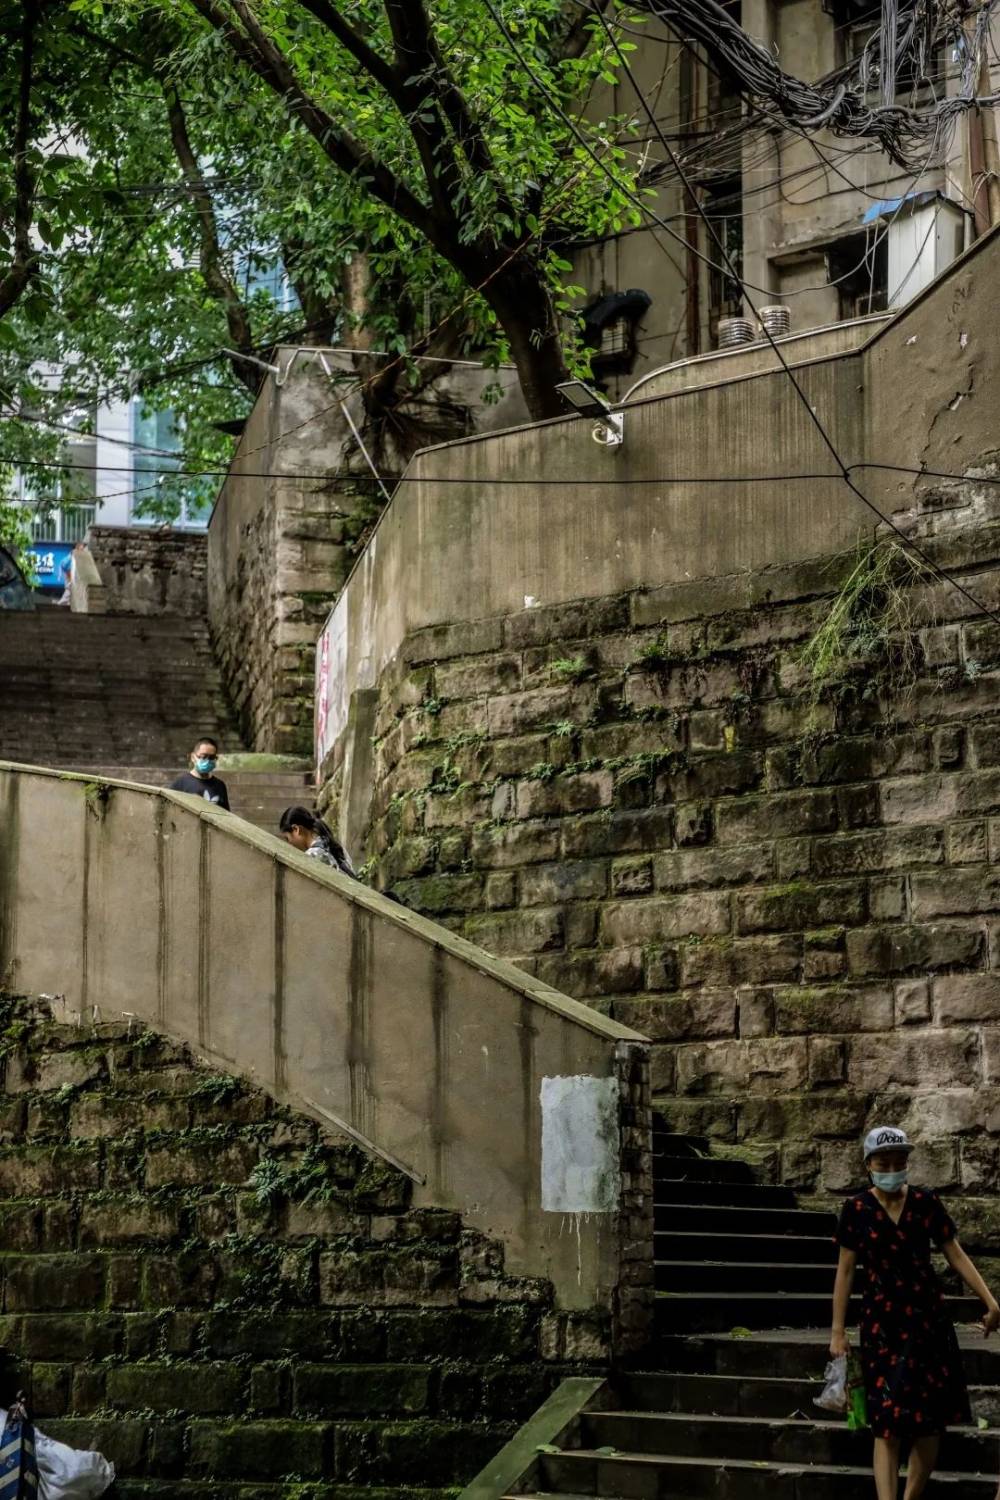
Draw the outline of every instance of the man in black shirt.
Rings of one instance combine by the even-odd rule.
[[[214,774],[217,765],[219,749],[217,741],[209,736],[203,736],[195,743],[190,756],[190,771],[182,774],[171,783],[171,789],[197,796],[225,810],[230,810],[226,784]]]

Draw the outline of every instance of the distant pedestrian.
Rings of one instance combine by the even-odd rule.
[[[86,548],[84,541],[78,541],[75,546],[72,553],[67,554],[60,565],[60,575],[63,585],[63,592],[58,601],[59,605],[67,607],[71,605],[73,575],[74,571],[74,557]]]
[[[218,763],[219,744],[212,736],[203,736],[195,743],[189,758],[190,770],[177,777],[171,784],[171,789],[197,796],[226,811],[230,810],[227,788],[224,782],[214,774]]]
[[[316,814],[301,806],[288,807],[282,814],[279,823],[279,830],[285,841],[308,856],[317,860],[350,876],[357,876],[351,861],[343,845],[324,821]]]

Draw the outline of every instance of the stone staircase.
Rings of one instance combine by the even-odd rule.
[[[218,774],[227,786],[232,811],[238,816],[270,833],[276,833],[281,813],[290,805],[312,806],[314,798],[314,779],[310,762],[289,757],[237,757],[275,763],[276,769],[248,769],[242,766],[231,768],[223,755]],[[186,760],[173,766],[90,765],[81,768],[93,774],[131,781],[150,786],[168,786],[186,764]]]
[[[5,708],[0,726],[0,749],[6,757],[43,765],[73,766],[118,765],[184,765],[195,734],[216,733],[228,749],[242,748],[232,711],[224,694],[205,622],[183,617],[90,616],[52,607],[31,612],[5,614],[0,621],[0,694]]]
[[[0,759],[83,771],[155,785],[168,785],[186,765],[193,741],[200,732],[218,736],[225,752],[240,753],[243,749],[233,712],[224,691],[205,621],[190,617],[90,616],[48,606],[31,612],[4,612],[0,618]],[[282,809],[295,802],[311,802],[309,763],[282,758],[263,769],[244,767],[224,772],[234,813],[273,833]]]
[[[518,1482],[490,1488],[485,1472],[465,1493],[467,1500],[486,1500],[487,1495],[656,1500],[871,1500],[871,1437],[850,1432],[842,1420],[828,1420],[814,1404],[828,1355],[830,1305],[836,1256],[833,1213],[799,1209],[791,1189],[757,1182],[748,1163],[710,1157],[708,1142],[670,1135],[660,1127],[654,1131],[656,1311],[655,1369],[618,1373],[602,1385],[561,1428],[534,1445]],[[1000,1463],[1000,1344],[986,1344],[979,1329],[959,1329],[975,1413],[989,1424],[947,1434],[940,1471],[927,1493],[967,1500],[994,1500]],[[972,1324],[981,1311],[975,1299],[952,1296],[948,1308],[958,1324]]]

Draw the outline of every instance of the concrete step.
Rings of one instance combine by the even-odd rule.
[[[837,1248],[830,1236],[778,1236],[773,1234],[751,1235],[662,1231],[654,1235],[655,1259],[664,1262],[694,1262],[699,1259],[714,1266],[723,1263],[796,1263],[823,1267],[827,1277],[838,1258]]]
[[[775,1236],[832,1237],[836,1227],[836,1215],[819,1211],[801,1210],[794,1208],[744,1208],[722,1205],[705,1205],[693,1202],[661,1204],[656,1209],[656,1232],[695,1232],[755,1237]]]
[[[289,806],[299,804],[311,807],[313,799],[312,774],[304,765],[299,769],[254,771],[221,767],[219,773],[229,792],[231,808],[234,814],[271,833],[277,833],[280,814]],[[74,768],[83,774],[106,777],[154,787],[167,787],[185,769],[191,736],[187,737],[170,765],[95,764],[92,758],[78,759]]]
[[[746,1318],[724,1330],[665,1337],[652,1350],[657,1363],[676,1373],[737,1377],[741,1379],[769,1379],[778,1371],[783,1378],[814,1380],[820,1377],[828,1360],[830,1308],[829,1299],[813,1326],[749,1328]],[[971,1384],[1000,1386],[1000,1339],[985,1340],[981,1330],[971,1325],[956,1328],[967,1379]],[[749,1336],[732,1337],[733,1327],[749,1329]]]
[[[782,1419],[792,1419],[796,1413],[804,1413],[814,1420],[822,1415],[813,1402],[822,1388],[827,1353],[823,1348],[817,1348],[810,1374],[793,1377],[771,1373],[759,1376],[706,1374],[689,1372],[660,1372],[623,1374],[615,1378],[615,1394],[623,1408],[656,1413],[694,1413]],[[1000,1426],[1000,1385],[970,1384],[969,1388],[974,1417],[988,1420],[991,1427]]]
[[[870,1464],[865,1464],[867,1442],[861,1435],[854,1466],[802,1465],[788,1462],[708,1456],[674,1456],[621,1453],[609,1455],[582,1449],[540,1457],[541,1484],[521,1500],[553,1494],[598,1496],[610,1500],[722,1500],[871,1500],[873,1486]],[[995,1500],[996,1476],[940,1472],[925,1493],[929,1499],[947,1494],[957,1500]]]
[[[824,1292],[742,1291],[731,1288],[721,1268],[717,1279],[724,1290],[679,1292],[657,1290],[655,1325],[657,1336],[667,1337],[674,1334],[705,1332],[720,1333],[742,1328],[756,1330],[822,1327],[830,1318],[833,1278],[828,1276],[828,1289]],[[974,1323],[982,1306],[975,1298],[945,1297],[943,1304],[955,1323]],[[861,1299],[857,1296],[851,1298],[849,1324],[856,1324]]]
[[[843,1419],[786,1418],[636,1411],[585,1413],[581,1420],[581,1447],[594,1450],[608,1446],[626,1452],[675,1457],[723,1453],[730,1459],[826,1466],[852,1466],[870,1442],[870,1436],[849,1431]],[[941,1466],[967,1473],[986,1472],[995,1465],[999,1431],[970,1428],[950,1430],[943,1445]]]
[[[672,1142],[665,1150],[659,1151],[654,1137],[653,1164],[653,1176],[656,1183],[684,1181],[708,1182],[727,1184],[756,1184],[753,1172],[746,1162],[738,1160],[715,1159],[705,1156],[672,1155]]]
[[[721,1182],[691,1177],[673,1179],[665,1178],[654,1172],[654,1203],[657,1208],[681,1204],[705,1206],[722,1206],[748,1209],[763,1208],[795,1208],[795,1196],[791,1189],[782,1186]]]
[[[671,1292],[716,1293],[721,1287],[734,1294],[749,1292],[782,1294],[797,1293],[832,1296],[834,1267],[830,1264],[789,1261],[710,1261],[706,1247],[706,1258],[687,1262],[664,1260],[656,1261],[656,1287]]]

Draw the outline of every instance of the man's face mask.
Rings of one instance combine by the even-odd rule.
[[[872,1171],[871,1175],[874,1186],[883,1192],[892,1193],[899,1191],[907,1183],[908,1173],[906,1169],[890,1172],[878,1172]]]
[[[201,774],[209,774],[215,770],[217,763],[216,758],[211,756],[200,756],[195,759],[195,769]]]

